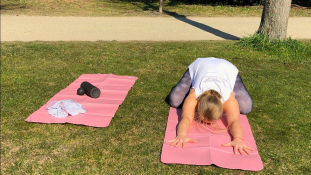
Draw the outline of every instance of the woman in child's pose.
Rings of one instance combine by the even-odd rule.
[[[180,122],[177,129],[177,135],[175,139],[168,141],[173,146],[177,147],[182,145],[183,149],[188,141],[193,143],[197,142],[186,136],[191,123],[194,119],[195,114],[197,114],[196,121],[201,122],[212,123],[219,119],[224,111],[226,115],[229,130],[233,137],[232,141],[221,146],[234,146],[234,154],[249,154],[249,151],[253,149],[244,144],[243,135],[240,123],[240,113],[244,114],[249,113],[252,109],[252,100],[244,85],[236,67],[231,63],[223,59],[212,58],[199,58],[190,65],[179,82],[172,90],[169,95],[170,105],[177,108],[182,105],[182,113]]]

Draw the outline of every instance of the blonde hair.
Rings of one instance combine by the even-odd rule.
[[[223,109],[221,100],[221,96],[217,91],[213,90],[208,90],[199,96],[198,101],[197,107],[198,115],[203,117],[204,118],[198,117],[197,119],[200,124],[203,120],[207,120],[213,123],[221,117],[223,113]]]

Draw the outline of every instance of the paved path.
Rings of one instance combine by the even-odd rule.
[[[133,40],[142,41],[165,41],[188,40],[214,40],[235,39],[252,34],[258,29],[260,22],[260,18],[256,17],[227,18],[225,17],[201,17],[185,18],[163,17],[74,17],[57,17],[27,16],[1,15],[1,41],[33,41],[37,40],[46,41],[92,41],[101,40],[112,41],[110,40],[125,41]],[[298,18],[289,18],[288,35],[295,39],[311,39],[311,17],[302,17]]]

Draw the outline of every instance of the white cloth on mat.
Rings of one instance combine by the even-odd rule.
[[[70,99],[68,100],[53,101],[48,104],[46,108],[47,109],[49,114],[55,117],[62,118],[67,117],[69,113],[69,115],[73,116],[77,115],[81,113],[85,113],[86,111],[82,105],[78,103],[73,100]]]

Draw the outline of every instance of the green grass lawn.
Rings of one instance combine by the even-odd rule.
[[[238,7],[232,6],[191,5],[183,4],[173,4],[164,2],[163,7],[164,14],[159,14],[158,11],[159,7],[158,2],[154,3],[131,2],[116,0],[1,0],[1,14],[20,15],[32,15],[55,16],[132,16],[165,17],[173,15],[195,16],[208,17],[217,17],[221,16],[230,17],[246,17],[253,16],[260,17],[262,13],[263,7],[261,6],[248,6],[244,7],[242,6]],[[311,9],[301,8],[291,8],[290,16],[300,17],[302,16],[307,17],[311,17]]]
[[[311,90],[310,74],[311,70],[311,56],[298,53],[294,56],[288,55],[278,55],[270,51],[266,52],[243,48],[234,41],[194,41],[192,42],[1,42],[1,174],[253,174],[253,172],[226,169],[215,166],[169,165],[160,162],[160,158],[169,108],[164,100],[172,87],[177,83],[189,64],[199,57],[212,57],[224,58],[236,65],[253,99],[254,105],[253,111],[247,115],[265,168],[256,174],[310,174],[310,160]],[[139,78],[129,92],[126,98],[107,128],[97,128],[68,124],[45,124],[29,123],[24,121],[28,116],[42,106],[54,95],[81,75],[86,74],[98,73],[136,76]],[[306,40],[307,47],[311,47],[311,40]]]

